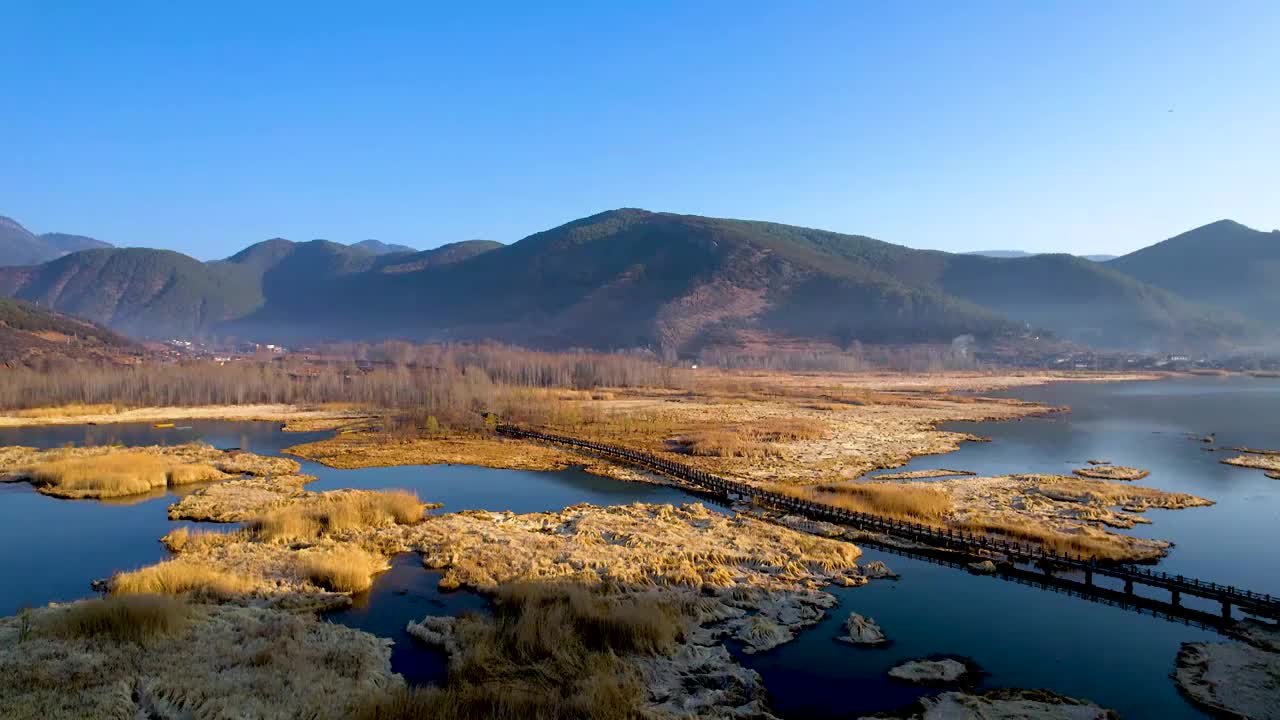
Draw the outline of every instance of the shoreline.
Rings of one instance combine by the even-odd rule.
[[[147,423],[182,420],[212,420],[238,422],[281,422],[286,432],[300,432],[334,430],[370,419],[370,414],[352,407],[340,409],[282,404],[249,404],[244,405],[158,406],[124,409],[108,412],[55,414],[60,408],[43,408],[0,415],[0,428]]]

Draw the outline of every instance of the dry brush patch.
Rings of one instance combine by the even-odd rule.
[[[184,600],[167,595],[137,595],[85,601],[58,607],[55,612],[42,613],[38,633],[61,638],[105,638],[112,641],[142,642],[156,637],[173,635],[185,627],[191,615],[190,608]]]
[[[293,504],[253,519],[246,526],[259,539],[271,541],[304,541],[313,539],[323,534],[335,534],[351,530],[390,524],[408,525],[421,520],[426,506],[413,493],[406,491],[336,491],[308,497],[307,501]]]
[[[1211,501],[1191,495],[1125,484],[1067,476],[1031,474],[932,481],[926,484],[950,495],[955,507],[947,521],[948,525],[960,529],[997,535],[1016,540],[1034,542],[1055,550],[1116,560],[1139,561],[1156,559],[1164,555],[1170,545],[1164,541],[1147,539],[1108,531],[1098,526],[1129,527],[1142,519],[1133,513],[1152,507],[1175,509],[1212,505]],[[1120,507],[1129,512],[1117,512],[1114,507]]]
[[[225,600],[251,592],[254,585],[248,578],[214,568],[185,558],[179,557],[133,571],[118,573],[111,578],[109,586],[112,593],[121,595],[150,594],[185,595],[200,599]],[[190,549],[195,550],[200,545],[193,545]]]
[[[768,487],[771,491],[808,501],[825,504],[846,510],[929,524],[939,524],[954,510],[950,495],[937,489],[920,484],[856,482],[816,486],[775,485]]]
[[[113,446],[101,447],[75,447],[46,450],[18,447],[7,447],[0,451],[0,478],[9,481],[29,481],[42,493],[59,497],[79,499],[88,498],[105,499],[141,495],[171,487],[224,480],[242,474],[263,476],[298,471],[298,462],[289,459],[264,457],[238,451],[224,452],[201,442],[181,445],[126,448]]]
[[[0,618],[0,716],[10,720],[41,720],[68,718],[200,717],[339,720],[351,717],[365,696],[392,693],[404,684],[390,669],[388,642],[366,633],[288,613],[257,608],[184,604],[172,599],[151,596],[97,600],[33,610],[25,617]]]
[[[443,619],[431,624],[445,631],[441,633],[412,624],[409,631],[445,644],[450,653],[449,683],[445,688],[414,689],[371,700],[357,717],[387,719],[431,717],[513,717],[543,719],[619,720],[652,716],[646,711],[646,691],[637,658],[672,654],[691,620],[671,603],[655,595],[613,594],[572,585],[517,584],[501,587],[494,596],[494,615]]]

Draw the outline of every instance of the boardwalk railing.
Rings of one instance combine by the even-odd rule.
[[[983,534],[922,524],[866,513],[852,511],[785,495],[726,478],[669,459],[623,447],[537,431],[504,424],[495,428],[500,434],[575,447],[676,478],[730,500],[741,499],[793,512],[813,519],[852,526],[935,547],[978,554],[1000,553],[1014,561],[1040,563],[1043,567],[1084,572],[1086,584],[1092,585],[1095,574],[1123,580],[1125,593],[1132,594],[1135,584],[1170,591],[1173,605],[1178,605],[1183,595],[1204,598],[1221,604],[1223,617],[1229,618],[1233,607],[1257,616],[1280,620],[1280,599],[1271,595],[1129,565],[1100,562],[1084,555],[1064,553],[1035,544],[1008,540]]]

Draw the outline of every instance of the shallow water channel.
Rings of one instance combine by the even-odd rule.
[[[893,683],[884,674],[901,660],[938,654],[972,657],[987,673],[979,687],[1044,688],[1113,708],[1124,717],[1195,718],[1203,715],[1181,698],[1169,677],[1180,642],[1218,639],[1215,633],[1122,609],[866,548],[865,559],[882,560],[902,576],[858,588],[833,590],[841,602],[822,623],[775,651],[739,659],[762,674],[775,712],[785,718],[844,718],[897,709],[929,691]],[[1142,484],[1199,494],[1219,502],[1211,508],[1148,512],[1155,524],[1133,530],[1178,543],[1159,568],[1272,593],[1280,592],[1280,559],[1268,551],[1279,538],[1280,483],[1258,471],[1219,464],[1224,452],[1207,452],[1206,446],[1280,448],[1280,381],[1237,378],[1198,378],[1150,383],[1066,384],[1016,390],[1009,395],[1073,408],[1072,412],[1008,423],[958,423],[948,428],[990,437],[993,443],[966,443],[958,453],[914,459],[905,469],[948,468],[991,474],[1018,472],[1068,472],[1093,457],[1152,470]],[[87,596],[89,581],[165,558],[159,538],[178,524],[166,520],[169,492],[128,504],[59,500],[38,495],[26,484],[0,485],[0,613],[11,614],[22,606]],[[469,508],[526,512],[557,509],[574,503],[687,502],[698,499],[675,488],[615,481],[576,470],[544,473],[441,465],[339,471],[304,461],[303,472],[319,477],[308,490],[410,488],[449,511]],[[392,568],[349,608],[326,617],[393,640],[393,667],[412,682],[440,681],[445,670],[443,657],[414,645],[402,629],[410,619],[486,608],[485,599],[468,592],[439,592],[436,579],[413,554],[394,557]],[[198,440],[268,455],[326,433],[285,433],[269,423],[192,422],[191,429],[156,429],[148,425],[0,429],[0,445],[58,446],[70,443],[173,444]],[[835,642],[850,611],[875,618],[894,642],[885,648],[862,650]],[[1198,441],[1216,432],[1214,444]]]

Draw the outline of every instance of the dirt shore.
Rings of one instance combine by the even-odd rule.
[[[0,415],[0,427],[14,427],[52,425],[147,423],[182,420],[264,421],[285,423],[288,431],[310,431],[331,430],[367,421],[367,414],[354,408],[317,408],[289,405],[258,404],[185,407],[180,406],[119,409],[98,407],[90,408],[52,408],[33,411],[21,411]]]

